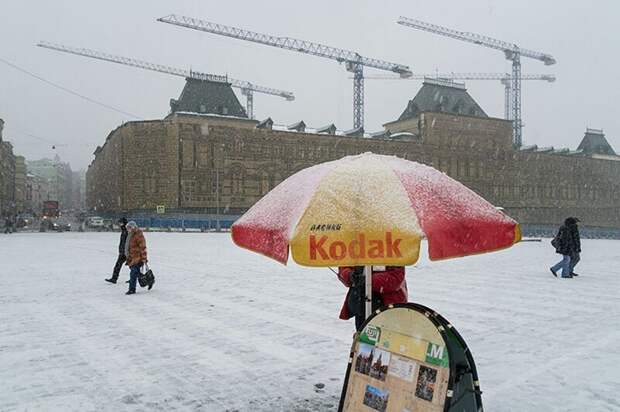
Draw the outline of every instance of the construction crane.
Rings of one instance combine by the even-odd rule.
[[[504,118],[510,121],[512,112],[511,110],[512,82],[512,78],[510,74],[506,73],[457,73],[452,72],[448,73],[419,74],[415,73],[405,80],[423,80],[428,78],[435,79],[468,80],[498,80],[505,86],[504,105]],[[556,78],[554,74],[521,74],[521,81],[526,80],[537,80],[551,82],[555,82]],[[404,80],[397,76],[383,75],[366,76],[366,79],[397,80]]]
[[[46,42],[40,42],[36,45],[41,47],[111,62],[154,71],[192,79],[215,82],[230,83],[232,87],[239,88],[244,96],[246,96],[246,112],[249,117],[253,119],[253,93],[255,92],[278,96],[284,98],[288,101],[294,100],[294,95],[290,92],[267,87],[259,86],[247,81],[234,79],[227,76],[217,75],[178,68],[148,62],[131,58],[110,54],[94,50],[83,48],[78,48]]]
[[[397,73],[402,77],[407,77],[412,73],[408,66],[372,58],[365,57],[356,52],[292,38],[275,36],[250,31],[243,29],[210,22],[198,19],[173,14],[156,20],[183,27],[262,44],[335,60],[341,63],[345,63],[346,70],[353,73],[353,128],[363,128],[364,122],[364,75],[363,70],[364,66]]]
[[[551,65],[556,63],[555,58],[549,54],[539,52],[522,48],[515,44],[499,40],[489,37],[473,33],[459,31],[409,18],[400,16],[396,23],[401,25],[433,33],[487,47],[502,51],[507,59],[512,61],[512,71],[510,80],[512,94],[511,103],[511,107],[513,123],[513,142],[516,147],[520,147],[522,143],[521,98],[521,57],[527,57],[541,61],[546,65]]]

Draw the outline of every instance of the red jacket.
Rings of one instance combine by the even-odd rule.
[[[408,300],[408,294],[404,267],[400,266],[387,266],[385,271],[377,271],[373,270],[372,281],[372,292],[381,296],[384,305],[395,303],[406,303]],[[350,276],[353,271],[353,267],[340,267],[338,271],[338,279],[347,287],[351,286]],[[348,293],[341,311],[339,318],[344,320],[349,319],[353,316],[349,313],[347,305]]]

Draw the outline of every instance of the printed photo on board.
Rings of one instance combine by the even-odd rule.
[[[363,404],[371,408],[381,412],[385,412],[387,408],[388,401],[389,395],[389,391],[383,390],[367,384],[364,396]]]
[[[429,401],[432,401],[434,392],[435,385],[437,377],[437,370],[426,366],[420,365],[418,377],[415,394],[416,397]]]
[[[385,381],[388,371],[388,366],[390,362],[391,353],[376,348],[373,346],[368,344],[360,343],[358,355],[356,359],[355,371],[369,376],[378,380]]]

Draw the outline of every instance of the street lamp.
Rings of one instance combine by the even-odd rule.
[[[216,166],[216,231],[218,232],[220,231],[219,204],[219,199],[220,195],[219,190],[219,162]]]
[[[220,222],[220,189],[219,180],[220,166],[220,162],[223,162],[223,154],[225,145],[222,142],[215,147],[219,146],[219,150],[216,149],[214,153],[214,158],[216,177],[216,230],[218,233],[221,229]]]

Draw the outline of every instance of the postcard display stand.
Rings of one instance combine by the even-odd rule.
[[[351,351],[339,407],[339,411],[422,412],[482,412],[482,403],[476,368],[471,354],[461,336],[447,320],[432,310],[419,304],[408,303],[391,305],[375,312],[365,323],[360,333],[355,335]]]

